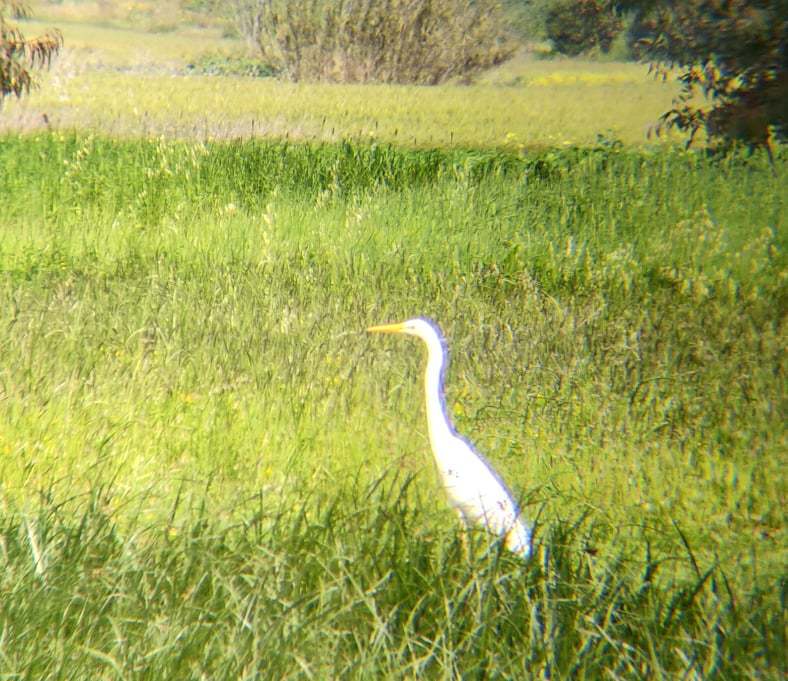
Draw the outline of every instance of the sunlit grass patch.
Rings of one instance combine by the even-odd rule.
[[[19,153],[26,141],[8,139],[6,150],[6,195],[36,196],[36,203],[7,203],[1,257],[16,320],[5,371],[41,372],[23,399],[9,400],[4,429],[17,456],[4,462],[6,483],[20,490],[68,470],[87,485],[93,459],[106,441],[129,488],[157,481],[156,457],[202,477],[217,464],[215,449],[234,453],[214,473],[229,488],[245,479],[238,472],[281,468],[305,474],[319,461],[319,471],[391,465],[430,471],[423,438],[412,438],[422,418],[418,402],[418,354],[366,339],[365,323],[388,321],[426,311],[446,321],[455,355],[448,392],[459,424],[486,451],[505,450],[501,466],[523,490],[555,489],[593,503],[614,519],[642,512],[724,518],[731,506],[746,508],[747,522],[774,523],[773,495],[754,496],[759,485],[780,482],[754,473],[778,462],[736,459],[742,486],[728,496],[726,453],[774,446],[769,407],[776,384],[758,366],[753,343],[774,352],[783,331],[759,323],[785,283],[783,233],[768,166],[744,175],[666,152],[648,157],[625,151],[547,153],[529,162],[510,156],[405,152],[379,147],[125,142],[54,136],[40,139],[42,153]],[[674,487],[674,479],[696,474],[698,457],[715,462],[701,476],[723,495]],[[374,435],[363,427],[373,403],[390,446],[374,455]],[[730,352],[745,352],[746,362],[733,366],[725,359]],[[748,430],[738,431],[739,409],[751,414]],[[733,202],[731,196],[746,187],[752,202]],[[375,367],[380,356],[398,367],[393,373]],[[496,406],[488,422],[476,401]],[[33,351],[45,353],[33,365],[25,358]],[[36,340],[42,334],[53,344],[41,347]],[[715,177],[712,195],[704,178]]]
[[[642,79],[642,74],[635,75],[624,73],[597,73],[593,72],[573,73],[566,73],[556,72],[548,75],[534,77],[528,81],[528,85],[535,86],[547,86],[562,85],[566,86],[587,85],[595,86],[625,83],[636,83],[640,84]]]
[[[645,80],[642,85],[607,83],[583,87],[582,95],[563,85],[504,87],[487,85],[430,87],[369,85],[293,84],[267,79],[195,76],[183,77],[148,74],[69,71],[65,68],[51,73],[41,90],[21,103],[10,102],[3,112],[4,128],[41,124],[41,116],[46,113],[50,126],[109,132],[126,136],[163,134],[176,137],[227,138],[256,136],[324,140],[351,139],[386,142],[418,147],[436,146],[526,148],[556,145],[592,145],[601,133],[630,144],[646,144],[648,128],[670,102],[671,88]]]
[[[479,76],[478,82],[482,84],[515,85],[525,86],[530,85],[580,85],[629,84],[641,87],[649,81],[647,64],[632,62],[602,62],[576,58],[539,59],[529,52],[521,52],[507,62]]]
[[[153,33],[130,26],[124,27],[78,22],[55,23],[42,19],[19,22],[26,34],[34,35],[54,25],[62,32],[64,39],[64,51],[58,59],[60,63],[55,70],[83,72],[94,69],[117,69],[139,71],[181,71],[186,64],[205,52],[238,48],[238,41],[222,38],[219,30],[186,25],[171,33]]]

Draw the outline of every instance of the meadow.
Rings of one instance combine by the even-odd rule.
[[[650,128],[678,91],[675,83],[658,81],[648,76],[647,65],[632,63],[603,63],[571,59],[540,60],[528,52],[475,79],[473,85],[451,84],[435,87],[287,83],[271,78],[206,75],[201,64],[237,61],[245,48],[238,39],[225,38],[217,28],[186,25],[176,31],[150,33],[135,24],[75,21],[45,16],[21,24],[27,34],[34,35],[55,24],[62,31],[66,46],[51,71],[42,80],[42,88],[21,101],[8,101],[0,113],[0,130],[78,129],[126,137],[140,134],[195,139],[284,138],[303,141],[343,141],[390,143],[408,147],[443,148],[491,147],[512,150],[596,144],[599,135],[635,146],[646,146]]]
[[[653,115],[654,101],[641,98],[637,116],[607,111],[633,140],[612,138],[589,117],[559,140],[549,139],[550,100],[610,101],[609,82],[573,81],[566,73],[624,73],[634,65],[521,61],[471,86],[447,86],[442,95],[402,88],[338,88],[280,84],[276,80],[177,75],[94,66],[73,77],[68,88],[88,88],[94,99],[62,101],[47,131],[26,123],[20,111],[56,111],[50,87],[1,111],[0,170],[0,678],[277,678],[596,678],[778,679],[785,672],[785,373],[786,245],[783,149],[772,168],[763,153],[713,158],[666,143],[651,146],[633,131]],[[533,559],[526,564],[478,534],[465,554],[459,526],[443,500],[429,450],[421,391],[422,351],[412,339],[369,336],[367,326],[425,314],[441,322],[452,352],[446,393],[456,426],[484,452],[510,484],[536,529]],[[233,131],[226,117],[234,91],[301,92],[281,105],[281,128]],[[140,78],[166,78],[172,86],[143,119],[107,106]],[[540,129],[506,141],[506,128],[519,120],[509,95],[543,87]],[[383,130],[401,115],[423,122],[413,137],[356,134],[365,115]],[[452,136],[430,107],[453,96],[464,103]],[[299,135],[297,121],[307,121],[333,97],[336,120]],[[163,33],[154,65],[189,42]],[[129,28],[75,23],[72,31],[115,36]],[[192,105],[209,127],[195,125],[178,102]],[[549,79],[528,89],[518,77]]]
[[[278,676],[515,674],[659,676],[681,672],[700,677],[777,673],[782,657],[784,446],[783,414],[785,269],[780,185],[764,159],[716,163],[678,151],[576,150],[523,158],[498,152],[423,152],[384,147],[247,142],[210,144],[49,134],[2,139],[3,271],[2,466],[4,668],[17,676],[96,675],[113,666],[121,676]],[[368,338],[366,325],[425,313],[442,321],[454,354],[448,389],[457,425],[488,454],[521,496],[525,514],[537,520],[537,558],[528,565],[483,549],[469,565],[458,547],[457,526],[437,496],[420,403],[420,352],[397,341]]]

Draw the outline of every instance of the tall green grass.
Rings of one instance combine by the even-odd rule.
[[[121,533],[107,514],[108,490],[96,489],[80,515],[65,517],[58,505],[45,505],[36,516],[5,518],[0,532],[5,569],[0,579],[4,594],[0,609],[5,632],[0,663],[6,675],[21,679],[106,677],[139,678],[601,678],[745,678],[779,672],[785,633],[775,594],[759,585],[737,594],[721,567],[702,567],[693,577],[657,586],[655,578],[667,562],[650,554],[646,544],[638,566],[618,554],[596,559],[583,552],[579,528],[558,525],[544,535],[542,556],[525,567],[512,554],[489,551],[465,560],[457,541],[423,534],[425,497],[413,499],[406,480],[389,477],[341,492],[324,489],[311,496],[298,491],[270,512],[259,511],[237,527],[224,527],[200,513],[177,532],[136,525]]]
[[[116,141],[77,134],[0,139],[0,288],[5,312],[0,323],[0,600],[2,673],[23,678],[54,676],[213,677],[458,676],[726,678],[778,675],[783,663],[784,536],[785,226],[780,178],[760,156],[715,161],[669,149],[649,152],[603,147],[521,157],[490,152],[405,151],[385,146]],[[478,538],[470,558],[460,552],[456,524],[439,497],[426,440],[419,382],[422,357],[405,339],[367,338],[366,325],[427,313],[442,322],[453,352],[447,392],[457,424],[501,470],[538,524],[536,559],[526,566]]]

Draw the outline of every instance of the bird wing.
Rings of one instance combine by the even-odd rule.
[[[462,439],[456,436],[448,447],[444,442],[443,452],[437,464],[450,501],[469,523],[485,526],[489,531],[501,536],[508,534],[519,525],[519,510],[509,489],[487,461]]]

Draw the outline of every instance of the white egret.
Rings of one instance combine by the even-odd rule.
[[[451,504],[458,513],[465,526],[478,525],[503,538],[506,548],[526,559],[530,556],[532,527],[520,517],[520,512],[512,493],[490,463],[456,432],[447,413],[444,397],[444,373],[448,357],[446,345],[439,327],[429,319],[417,318],[403,322],[370,327],[369,332],[409,334],[420,338],[427,346],[428,356],[425,374],[425,391],[428,428],[431,446],[443,484]]]

